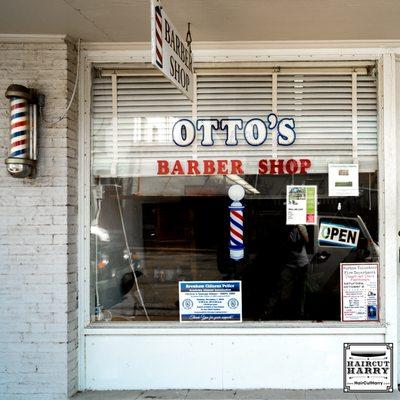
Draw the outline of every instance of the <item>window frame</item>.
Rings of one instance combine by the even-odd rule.
[[[119,50],[100,50],[95,48],[84,50],[81,55],[80,109],[79,184],[79,233],[80,237],[79,256],[79,323],[82,334],[120,334],[123,327],[123,334],[143,332],[144,328],[148,334],[185,334],[185,332],[201,332],[201,334],[213,334],[228,330],[242,334],[251,332],[259,334],[268,332],[279,333],[333,333],[338,332],[365,333],[373,331],[377,333],[386,332],[387,323],[386,302],[387,297],[385,276],[389,264],[386,252],[384,215],[389,203],[393,203],[393,192],[389,200],[384,190],[385,174],[383,155],[383,130],[391,131],[393,137],[393,118],[384,111],[383,103],[386,98],[383,94],[383,85],[387,92],[394,73],[389,67],[394,61],[394,56],[373,50],[369,53],[362,49],[342,49],[339,53],[333,49],[320,55],[318,51],[306,50],[287,51],[286,56],[272,55],[263,58],[273,60],[276,64],[291,63],[295,60],[305,61],[308,66],[316,60],[314,65],[334,65],[345,60],[349,66],[365,61],[378,63],[378,157],[379,221],[379,242],[382,247],[380,266],[382,271],[380,284],[381,288],[381,322],[347,323],[327,321],[317,324],[307,321],[294,322],[282,321],[243,322],[234,326],[221,323],[217,325],[204,324],[200,327],[194,323],[183,327],[179,321],[157,322],[124,322],[90,323],[90,314],[89,282],[90,274],[90,143],[90,102],[92,66],[104,63],[115,63],[150,62],[150,51],[141,49]],[[212,62],[219,58],[224,63],[244,60],[256,67],[260,65],[259,56],[250,50],[241,58],[233,51],[226,50],[230,57],[223,54],[217,57],[211,49],[208,55],[206,50],[201,55],[201,62]],[[393,95],[386,103],[394,103]],[[396,296],[396,291],[391,291],[390,296]]]

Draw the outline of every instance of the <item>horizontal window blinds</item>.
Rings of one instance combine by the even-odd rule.
[[[375,78],[371,76],[358,76],[357,85],[357,122],[358,130],[357,134],[358,142],[358,152],[363,164],[368,163],[370,171],[377,169],[378,139],[377,131],[378,133],[377,102],[377,91]]]
[[[377,98],[376,79],[372,76],[353,73],[339,74],[288,73],[211,75],[197,75],[197,100],[194,106],[165,78],[159,75],[145,76],[121,76],[115,75],[94,78],[92,88],[92,169],[95,176],[153,176],[156,172],[156,159],[242,159],[248,171],[257,172],[258,160],[262,158],[310,158],[313,164],[312,172],[327,172],[327,163],[340,163],[359,162],[361,172],[371,172],[377,170]],[[278,146],[273,131],[261,146],[250,146],[244,139],[244,134],[238,133],[238,146],[225,146],[226,133],[220,130],[215,133],[213,146],[201,146],[202,135],[198,133],[196,141],[189,147],[179,147],[172,142],[172,127],[177,120],[183,118],[240,118],[245,122],[253,118],[265,119],[270,112],[276,112],[279,118],[290,117],[296,120],[296,141],[290,146]]]
[[[296,142],[291,146],[279,148],[279,155],[285,158],[290,157],[306,157],[312,159],[314,168],[322,172],[327,170],[327,163],[341,163],[357,161],[360,165],[360,171],[369,172],[376,170],[377,166],[377,104],[375,79],[372,77],[356,75],[356,93],[353,92],[353,75],[303,75],[299,74],[278,76],[278,116],[294,117],[296,124]],[[357,130],[353,133],[353,117],[357,120]],[[355,96],[356,111],[353,107],[353,96]],[[353,140],[356,134],[357,140]]]
[[[238,118],[243,120],[243,125],[249,120],[256,117],[265,120],[272,109],[272,75],[236,76],[214,76],[206,75],[197,77],[197,117],[222,119],[231,118]],[[252,146],[247,143],[243,134],[239,132],[237,136],[238,144],[234,146],[226,146],[226,133],[219,128],[214,136],[214,145],[210,147],[201,146],[202,135],[197,136],[197,154],[199,158],[207,158],[216,157],[220,159],[239,159],[247,166],[246,170],[257,172],[258,159],[271,157],[271,135],[267,135],[267,139],[261,146]]]

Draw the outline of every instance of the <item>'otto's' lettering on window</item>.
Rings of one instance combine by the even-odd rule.
[[[198,119],[195,123],[188,119],[182,119],[176,122],[172,130],[173,140],[176,145],[183,147],[191,145],[194,141],[197,133],[201,135],[201,146],[213,146],[216,135],[224,135],[225,145],[230,146],[235,146],[239,143],[238,139],[239,135],[243,136],[246,142],[252,146],[260,146],[267,140],[268,136],[271,132],[275,131],[277,144],[283,146],[288,146],[294,143],[296,139],[295,122],[293,118],[283,118],[279,120],[275,114],[269,114],[266,120],[259,118],[253,118],[245,122],[241,119]]]

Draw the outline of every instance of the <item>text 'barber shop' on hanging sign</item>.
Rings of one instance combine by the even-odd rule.
[[[171,21],[166,14],[160,2],[153,0],[151,3],[151,24],[152,60],[152,64],[158,68],[182,93],[192,101],[194,92],[193,77],[193,60],[190,46],[178,33]]]

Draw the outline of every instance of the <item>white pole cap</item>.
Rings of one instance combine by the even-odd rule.
[[[242,200],[245,194],[245,190],[244,189],[241,185],[237,184],[230,186],[228,193],[229,196],[232,201],[238,201]]]

